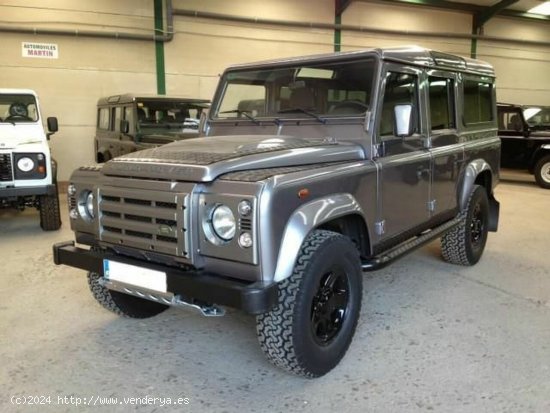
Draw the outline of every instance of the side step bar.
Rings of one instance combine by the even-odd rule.
[[[434,239],[440,236],[457,225],[462,221],[458,217],[439,226],[425,232],[386,251],[380,254],[362,262],[362,271],[373,271],[384,267],[399,258],[421,247],[430,242]]]

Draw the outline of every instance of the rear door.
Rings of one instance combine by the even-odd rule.
[[[455,214],[458,206],[457,189],[458,175],[461,164],[464,160],[464,152],[463,145],[459,143],[456,109],[457,83],[456,74],[435,70],[431,70],[426,73],[426,85],[424,89],[427,95],[428,109],[428,124],[432,157],[432,179],[431,194],[428,207],[432,217],[439,216],[447,218]]]

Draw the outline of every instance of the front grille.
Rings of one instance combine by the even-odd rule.
[[[12,163],[11,158],[11,154],[9,153],[3,153],[5,154],[0,154],[0,181],[12,181],[13,179]]]
[[[186,239],[185,216],[188,212],[187,207],[188,198],[187,194],[108,187],[99,190],[100,239],[105,242],[138,249],[183,257],[188,257],[188,247]]]

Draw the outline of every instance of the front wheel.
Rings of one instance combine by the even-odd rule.
[[[461,213],[461,219],[460,223],[444,235],[441,239],[441,249],[442,255],[445,261],[455,264],[468,266],[476,264],[482,256],[486,243],[488,234],[489,216],[489,204],[486,190],[483,186],[476,185],[471,193],[466,210]]]
[[[358,250],[348,238],[333,232],[322,230],[315,230],[304,241],[292,275],[279,285],[278,302],[272,310],[257,317],[257,332],[260,345],[269,360],[275,365],[295,374],[308,377],[318,377],[324,375],[336,366],[346,353],[354,334],[360,312],[362,295],[362,273]]]
[[[102,277],[98,273],[88,272],[88,283],[92,294],[98,303],[106,309],[120,316],[140,319],[152,317],[166,310],[169,306],[119,292],[111,290],[102,285],[100,281]]]
[[[41,195],[39,198],[39,202],[40,222],[41,228],[45,231],[51,231],[58,230],[61,226],[60,210],[59,203],[59,199],[57,189],[54,194],[46,195]]]
[[[545,189],[550,189],[550,155],[544,156],[536,163],[534,173],[537,184],[541,187]]]

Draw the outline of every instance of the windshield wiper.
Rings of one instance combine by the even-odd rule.
[[[253,116],[247,113],[251,111],[236,109],[232,110],[229,110],[221,112],[218,113],[220,114],[224,114],[235,113],[241,115],[243,115],[248,119],[257,124],[260,124],[260,122]]]
[[[324,124],[326,123],[326,119],[323,118],[315,113],[302,108],[296,107],[297,108],[292,108],[282,109],[277,112],[280,113],[291,113],[300,112],[310,116],[314,118],[320,122]]]
[[[10,123],[14,126],[16,125],[15,121],[11,120],[5,119],[0,118],[0,123]]]

